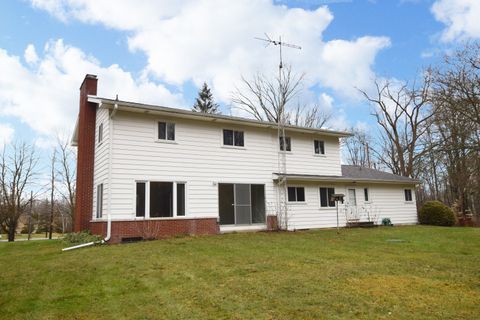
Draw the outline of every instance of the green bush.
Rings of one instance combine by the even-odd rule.
[[[382,225],[385,226],[393,226],[393,225],[390,218],[383,218],[382,221]]]
[[[92,242],[99,241],[103,238],[102,237],[97,235],[93,235],[88,231],[84,231],[80,232],[76,232],[70,233],[65,234],[64,239],[63,237],[64,242],[68,243],[69,244],[78,244]]]
[[[441,226],[451,226],[455,224],[455,217],[453,211],[448,207],[439,201],[427,201],[418,212],[418,218],[420,224],[432,225]]]

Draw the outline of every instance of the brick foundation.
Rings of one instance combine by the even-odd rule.
[[[204,218],[200,219],[178,219],[129,221],[111,221],[111,238],[109,243],[120,243],[123,238],[133,238],[140,237],[144,239],[160,239],[170,237],[177,235],[195,235],[218,234],[219,228],[216,218]],[[107,222],[90,222],[90,231],[94,234],[106,236],[107,228]]]

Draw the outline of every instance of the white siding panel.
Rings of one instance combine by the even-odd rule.
[[[108,203],[107,196],[109,191],[108,182],[109,148],[110,140],[109,113],[108,109],[101,109],[97,109],[95,131],[95,138],[94,183],[92,215],[92,219],[96,217],[97,190],[97,186],[103,182],[103,215],[106,215]],[[103,138],[101,143],[98,142],[99,130],[100,124],[103,124]]]
[[[325,208],[320,206],[320,198],[319,187],[335,187],[335,193],[348,194],[348,189],[352,188],[356,190],[356,196],[357,204],[356,208],[352,208],[349,204],[351,200],[346,196],[344,205],[339,205],[339,222],[340,226],[345,226],[347,218],[346,210],[356,210],[361,221],[367,221],[367,210],[378,224],[384,218],[390,218],[393,224],[413,224],[417,223],[417,213],[414,190],[412,186],[391,185],[383,184],[359,185],[353,186],[349,185],[327,184],[323,183],[318,185],[313,183],[292,183],[291,186],[304,186],[306,199],[305,203],[290,203],[288,207],[289,225],[289,229],[327,228],[336,226],[336,208]],[[407,203],[404,198],[404,189],[412,189],[412,193],[413,201]],[[369,202],[364,202],[364,188],[369,188]]]

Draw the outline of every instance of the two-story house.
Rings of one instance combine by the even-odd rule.
[[[339,206],[340,223],[343,227],[349,221],[373,220],[377,222],[387,216],[394,224],[411,224],[417,222],[414,187],[416,180],[370,169],[341,165],[340,139],[349,135],[345,132],[290,126],[286,126],[284,137],[279,138],[276,124],[237,117],[199,113],[185,110],[97,97],[97,76],[87,75],[80,89],[80,110],[72,141],[78,148],[75,231],[89,230],[97,234],[106,234],[108,221],[111,220],[111,241],[116,242],[133,238],[158,238],[178,234],[208,234],[236,230],[259,230],[273,228],[277,223],[278,193],[278,153],[284,151],[286,161],[288,230],[335,227],[337,212],[331,194],[345,194],[345,202]]]

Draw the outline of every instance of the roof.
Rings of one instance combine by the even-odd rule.
[[[405,184],[418,184],[421,182],[415,179],[377,170],[364,167],[348,165],[342,165],[341,168],[342,172],[342,176],[328,175],[316,175],[294,174],[286,174],[286,178],[291,180],[308,181],[316,181],[337,182],[354,183],[359,182],[380,183]],[[280,176],[276,172],[275,175]]]
[[[275,122],[262,121],[240,117],[215,114],[209,114],[191,111],[184,109],[174,108],[157,105],[153,105],[126,101],[110,99],[89,95],[87,101],[99,104],[99,106],[106,108],[113,109],[115,105],[121,110],[127,111],[170,116],[204,121],[208,121],[222,123],[239,124],[254,127],[260,127],[272,129],[277,129],[277,126]],[[346,137],[353,135],[351,133],[343,131],[338,131],[316,128],[310,128],[298,126],[288,125],[284,127],[291,132],[298,132],[316,134],[320,134],[325,136]]]

